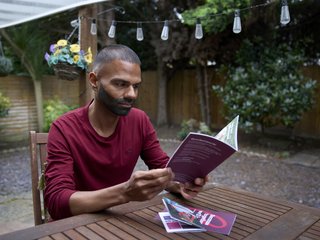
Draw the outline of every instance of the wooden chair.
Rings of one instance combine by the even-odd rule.
[[[47,145],[48,133],[36,133],[34,130],[29,132],[30,141],[31,167],[32,189],[33,203],[34,219],[35,225],[43,224],[48,220],[47,218],[48,214],[44,205],[43,190],[38,189],[39,178],[44,170],[46,161],[47,153]]]

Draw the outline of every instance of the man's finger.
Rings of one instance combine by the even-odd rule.
[[[209,178],[207,175],[205,178],[196,178],[194,182],[195,184],[196,185],[201,186],[205,185],[206,182],[208,182]]]
[[[170,168],[165,168],[163,169],[154,169],[147,171],[137,171],[135,174],[137,178],[147,180],[152,180],[158,178],[164,177],[173,178],[173,174]]]

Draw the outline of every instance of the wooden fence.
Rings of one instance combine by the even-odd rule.
[[[26,139],[29,130],[36,130],[36,114],[35,101],[32,81],[27,77],[9,76],[0,79],[0,91],[6,96],[10,98],[12,105],[9,112],[9,116],[0,119],[0,141],[14,141]],[[197,91],[197,83],[194,70],[185,70],[177,72],[173,79],[169,81],[167,90],[168,118],[169,124],[174,125],[179,125],[184,120],[192,118],[200,120],[201,116]],[[316,101],[311,110],[304,114],[302,121],[299,122],[294,130],[294,135],[317,138],[320,138],[320,67],[310,67],[304,69],[305,75],[318,81],[318,85],[316,95]],[[57,79],[53,76],[46,76],[43,82],[43,96],[45,100],[57,97],[63,100],[63,102],[69,105],[74,105],[79,103],[79,81],[62,81]],[[158,87],[157,73],[153,71],[143,72],[143,83],[139,91],[139,98],[136,103],[136,106],[144,110],[149,116],[152,121],[156,122],[157,113]],[[212,103],[212,125],[217,128],[222,127],[225,123],[223,116],[223,107],[221,101],[212,93],[211,99]],[[211,79],[211,84],[216,84],[222,81],[215,72],[211,71],[209,74]]]
[[[28,131],[37,129],[37,117],[34,92],[32,81],[29,77],[12,76],[0,77],[0,91],[11,100],[11,105],[8,116],[0,119],[0,142],[11,142],[25,140],[28,136]],[[78,104],[79,86],[79,81],[62,81],[53,76],[46,76],[42,83],[43,95],[44,101],[56,97],[62,99],[64,103],[71,105]]]

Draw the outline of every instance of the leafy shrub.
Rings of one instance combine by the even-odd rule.
[[[3,96],[3,95],[0,91],[0,117],[4,117],[8,115],[10,107],[10,101],[8,97]]]
[[[65,104],[59,99],[55,98],[47,101],[44,103],[44,131],[47,132],[48,132],[53,121],[57,119],[58,117],[71,110],[76,108],[78,106],[69,106]]]
[[[178,138],[181,140],[185,139],[187,135],[191,132],[197,132],[205,134],[211,135],[212,133],[207,125],[203,122],[198,122],[198,121],[194,119],[190,119],[188,120],[184,120],[181,124],[181,129],[177,134]]]
[[[249,131],[255,130],[259,125],[263,131],[265,127],[274,126],[280,124],[289,127],[293,127],[295,123],[299,121],[303,113],[312,107],[313,99],[313,94],[316,82],[303,76],[300,71],[304,59],[301,51],[297,49],[292,49],[289,45],[283,44],[268,46],[262,44],[258,38],[255,44],[246,39],[243,45],[237,54],[237,62],[241,67],[231,67],[227,75],[227,81],[224,87],[216,85],[213,86],[213,90],[221,97],[227,110],[226,115],[229,120],[236,115],[240,114],[240,126]]]

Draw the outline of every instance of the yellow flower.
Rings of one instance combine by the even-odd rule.
[[[62,51],[58,49],[54,52],[54,56],[56,56],[60,54],[61,52]]]
[[[92,54],[86,54],[84,57],[86,62],[89,64],[93,63],[92,62]]]
[[[89,47],[88,50],[88,54],[91,54],[92,56],[91,47]]]
[[[76,64],[78,62],[80,57],[78,56],[80,55],[75,55],[73,58],[73,60]]]
[[[76,53],[78,53],[80,51],[80,47],[79,44],[71,44],[70,47],[70,51]]]
[[[58,41],[57,44],[59,46],[63,47],[67,45],[67,40],[64,40],[62,39]]]

